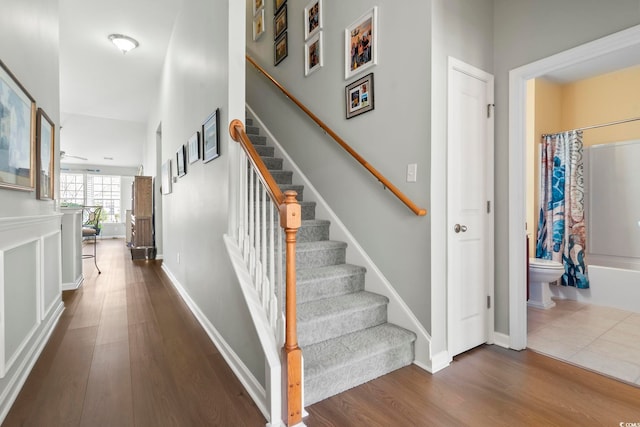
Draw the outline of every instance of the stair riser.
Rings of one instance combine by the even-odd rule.
[[[248,135],[250,140],[254,146],[261,145],[261,146],[265,146],[266,144],[266,138],[265,136],[255,135]]]
[[[301,251],[296,251],[296,268],[309,268],[341,264],[345,263],[346,259],[346,248],[333,248],[331,249],[325,249]]]
[[[374,379],[400,368],[411,364],[414,359],[414,343],[408,343],[389,349],[382,353],[374,354],[365,360],[358,360],[334,370],[326,372],[313,378],[305,377],[305,407],[329,397],[347,390],[355,386]]]
[[[277,170],[282,170],[283,166],[283,160],[282,158],[270,157],[262,157],[262,159],[266,166],[270,171]]]
[[[246,127],[245,125],[245,131],[247,135],[259,135],[260,132],[260,128],[255,126],[251,126],[247,125]]]
[[[297,281],[297,290],[296,294],[297,302],[300,304],[310,301],[352,293],[364,290],[365,286],[365,274],[361,273],[337,278],[333,278],[323,279],[306,282]]]
[[[274,147],[270,146],[263,146],[257,145],[256,147],[255,145],[256,152],[262,157],[274,157],[274,151],[275,151]]]
[[[335,316],[324,319],[318,319],[308,322],[304,322],[298,321],[298,333],[299,345],[302,347],[360,330],[383,324],[387,321],[387,304],[382,304],[363,308],[359,311],[351,312],[339,313]]]
[[[280,184],[284,184],[288,185],[292,184],[292,179],[293,173],[290,171],[270,171],[270,172],[277,184],[282,185]]]

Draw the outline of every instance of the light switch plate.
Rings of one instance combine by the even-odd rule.
[[[417,180],[417,164],[413,163],[415,164],[408,164],[407,169],[407,182],[416,182]]]

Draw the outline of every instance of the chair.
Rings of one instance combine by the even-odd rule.
[[[88,239],[93,239],[93,254],[84,254],[83,252],[82,258],[94,258],[94,264],[100,275],[102,273],[97,265],[96,251],[97,241],[97,237],[100,233],[101,228],[100,225],[100,219],[102,211],[102,206],[83,206],[83,215],[82,232],[83,240]]]

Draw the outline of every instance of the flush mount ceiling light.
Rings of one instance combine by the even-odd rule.
[[[120,34],[112,34],[108,36],[108,37],[111,42],[120,50],[125,54],[131,50],[132,50],[139,46],[138,41],[128,36]]]

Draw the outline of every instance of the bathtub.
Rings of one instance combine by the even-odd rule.
[[[550,285],[552,295],[556,298],[573,300],[596,305],[612,307],[638,313],[640,313],[640,268],[636,269],[634,265],[629,268],[625,268],[597,265],[588,265],[588,273],[590,281],[590,289],[579,289],[572,287]]]

